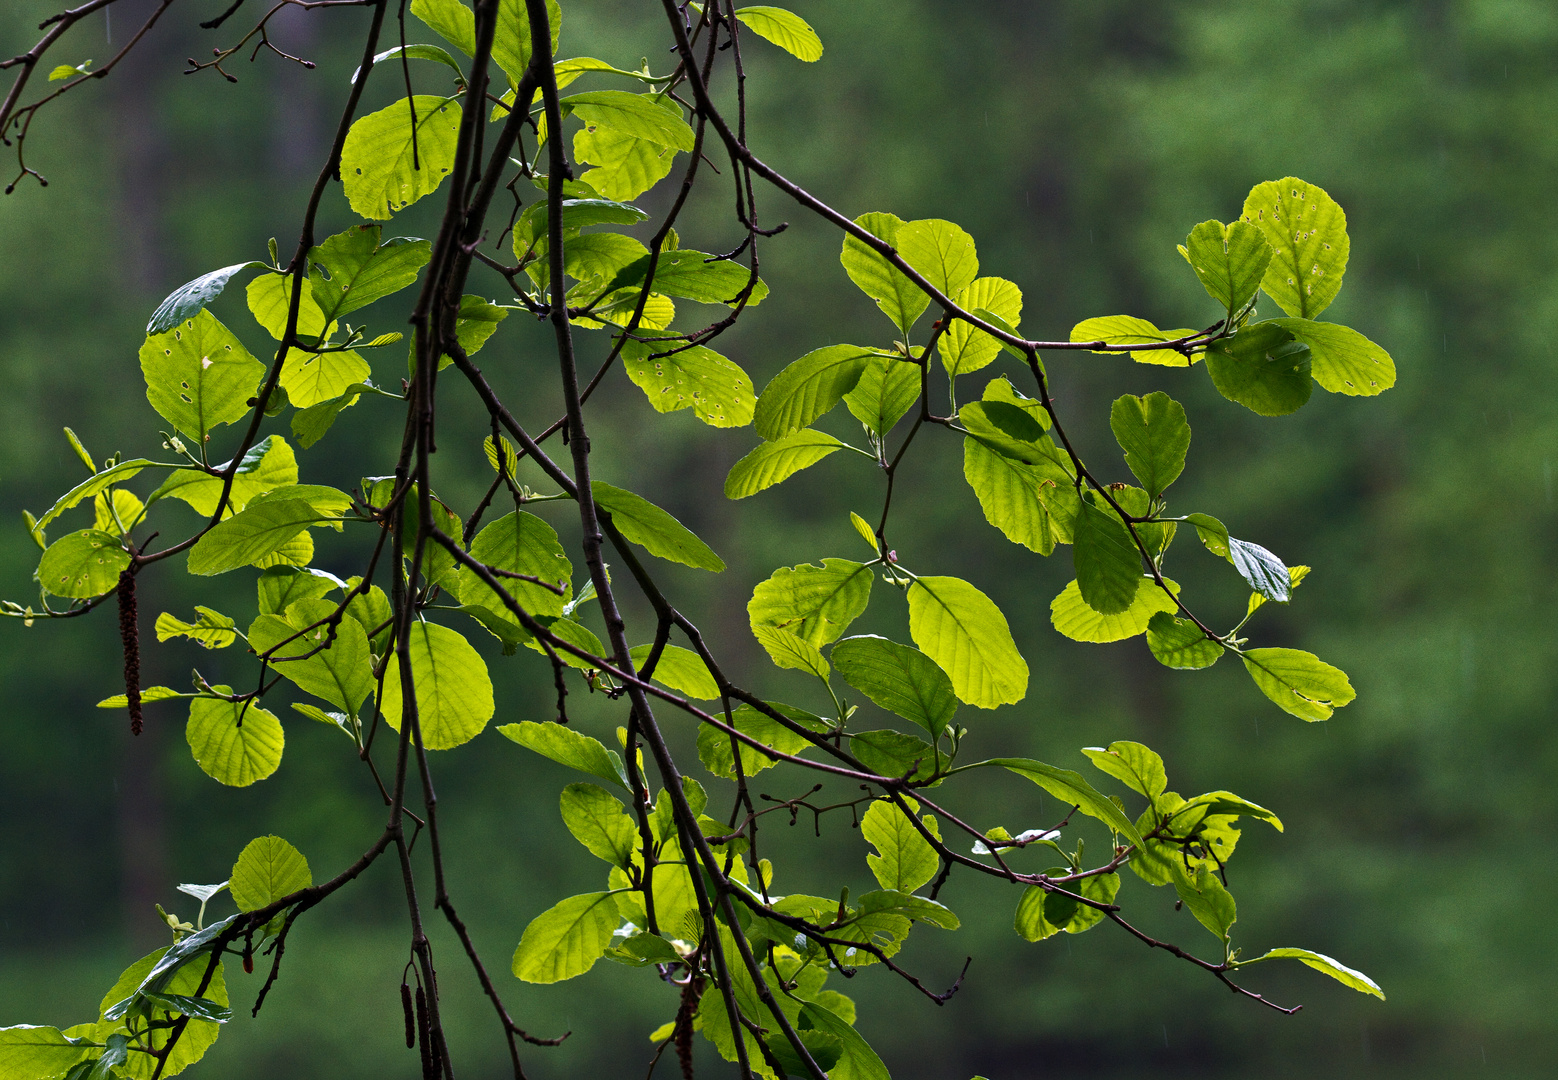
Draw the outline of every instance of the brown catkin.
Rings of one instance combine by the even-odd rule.
[[[400,991],[405,1027],[405,1038],[407,1048],[414,1048],[416,1044],[416,1031],[411,990],[407,983],[403,982],[400,986]]]
[[[132,568],[128,567],[120,573],[117,590],[120,618],[120,627],[124,657],[124,674],[131,734],[138,736],[143,728],[139,662],[139,643],[134,573]]]
[[[693,1045],[693,1023],[705,982],[701,977],[694,974],[684,988],[673,1035],[684,1080],[694,1080]]]
[[[438,1080],[435,1068],[425,990],[419,985],[415,991],[415,1012],[421,1053],[423,1076],[424,1080]]]

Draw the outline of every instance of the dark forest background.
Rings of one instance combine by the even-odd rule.
[[[942,1010],[874,969],[839,987],[861,1001],[862,1029],[899,1078],[1538,1077],[1558,1058],[1555,805],[1555,362],[1558,358],[1558,7],[1540,0],[990,0],[797,2],[828,48],[816,65],[751,45],[754,148],[840,210],[955,219],[978,239],[982,269],[1022,285],[1028,334],[1063,337],[1083,317],[1128,312],[1170,326],[1210,324],[1216,313],[1173,247],[1201,219],[1233,219],[1254,182],[1293,174],[1324,186],[1348,211],[1353,257],[1333,318],[1358,328],[1395,355],[1399,385],[1375,400],[1318,394],[1294,417],[1264,421],[1218,397],[1205,378],[1082,353],[1047,360],[1083,451],[1113,461],[1106,406],[1120,392],[1167,388],[1189,408],[1195,443],[1172,506],[1205,511],[1313,573],[1289,608],[1265,608],[1262,642],[1309,648],[1349,671],[1360,697],[1327,724],[1307,725],[1270,707],[1232,661],[1198,674],[1158,668],[1141,641],[1084,647],[1051,630],[1047,603],[1072,575],[1067,555],[1041,560],[985,525],[951,439],[918,447],[896,540],[911,565],[964,574],[1002,603],[1034,674],[1028,700],[993,714],[963,710],[978,745],[1080,767],[1079,747],[1136,737],[1162,751],[1179,791],[1231,788],[1281,813],[1287,833],[1247,827],[1234,882],[1244,946],[1307,945],[1370,973],[1390,996],[1382,1005],[1302,969],[1253,971],[1254,987],[1306,1009],[1289,1019],[1232,997],[1212,979],[1108,930],[1029,946],[1010,932],[1015,892],[955,877],[946,894],[966,929],[918,934],[905,954],[929,982],[948,983],[972,954],[967,987]],[[19,510],[44,510],[81,470],[59,429],[70,423],[97,456],[155,451],[159,421],[146,402],[136,360],[149,310],[184,280],[294,242],[302,203],[348,87],[361,11],[276,19],[277,42],[320,63],[310,72],[272,57],[233,64],[237,85],[180,69],[237,34],[195,29],[220,3],[180,3],[122,69],[40,116],[28,155],[53,181],[0,201],[0,594],[28,601],[36,555]],[[193,914],[175,883],[222,881],[244,841],[270,831],[289,838],[327,875],[378,834],[381,809],[340,735],[283,710],[290,746],[277,776],[248,790],[219,789],[190,762],[177,709],[151,707],[145,737],[92,703],[121,689],[113,617],[0,631],[0,1023],[85,1021],[119,970],[165,938],[152,903]],[[879,507],[879,479],[839,458],[739,506],[718,496],[723,474],[753,438],[649,412],[639,391],[619,379],[602,398],[593,432],[602,475],[668,506],[727,558],[725,575],[667,574],[760,691],[807,704],[749,640],[743,604],[775,566],[860,551],[846,512]],[[405,951],[399,879],[384,865],[299,924],[275,995],[257,1023],[246,1018],[258,981],[232,974],[239,1017],[198,1069],[206,1077],[412,1077],[394,990]],[[556,819],[563,772],[490,733],[436,761],[458,899],[493,967],[501,973],[526,921],[558,897],[597,888],[598,870]],[[838,268],[839,237],[768,194],[765,217],[795,224],[763,251],[774,295],[723,342],[759,385],[801,352],[837,341],[886,343],[886,324]],[[642,1076],[651,1030],[674,1014],[674,997],[649,974],[603,963],[581,980],[544,990],[501,976],[517,1018],[534,1033],[575,1032],[563,1048],[526,1053],[532,1077]],[[666,68],[655,3],[566,3],[562,53]],[[558,412],[545,333],[516,315],[482,356],[523,421],[540,427]],[[506,1055],[450,934],[435,933],[456,1061],[466,1077],[502,1077]],[[304,479],[347,487],[399,444],[397,415],[364,403],[303,459]],[[814,866],[864,869],[862,842],[838,822],[822,838],[771,828],[782,891],[805,890]],[[442,424],[472,432],[440,453],[443,497],[468,509],[486,482],[478,414],[451,384]],[[490,655],[502,722],[550,716],[549,675],[539,657]],[[147,683],[241,677],[245,657],[170,642],[145,657]],[[958,796],[976,819],[1029,828],[1051,816],[1031,786],[980,785]],[[1225,616],[1244,604],[1231,575],[1182,539],[1174,573]],[[724,179],[695,202],[681,236],[707,251],[735,246]],[[106,59],[130,31],[135,3],[73,31],[59,60]],[[0,53],[22,52],[53,4],[15,0],[0,9]],[[142,626],[197,599],[172,572],[142,577]],[[1129,877],[1126,892],[1164,911],[1146,924],[1200,946],[1201,930]],[[253,583],[242,573],[218,580],[219,608],[247,621]],[[604,736],[621,719],[615,706],[576,694],[580,723]],[[216,309],[259,351],[238,290]],[[339,191],[327,195],[323,235],[351,223]],[[892,603],[878,599],[872,628],[903,637]],[[432,198],[393,229],[429,235]],[[321,564],[347,573],[352,549],[324,546]],[[443,85],[443,70],[424,64],[419,91]],[[475,277],[472,286],[502,299],[500,279]],[[404,92],[384,79],[370,108]],[[387,306],[370,326],[397,330]]]

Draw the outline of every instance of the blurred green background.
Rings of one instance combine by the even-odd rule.
[[[1286,834],[1248,826],[1233,873],[1245,950],[1304,944],[1370,973],[1390,995],[1380,1004],[1305,970],[1256,969],[1249,984],[1304,1012],[1283,1018],[1109,929],[1029,946],[1009,930],[1015,891],[956,875],[943,896],[966,923],[956,935],[920,928],[904,954],[929,984],[948,984],[972,954],[967,986],[941,1010],[876,969],[830,984],[858,998],[864,1031],[898,1077],[1541,1077],[1558,1058],[1553,781],[1555,341],[1558,337],[1558,224],[1551,212],[1558,148],[1558,8],[1538,0],[1037,0],[797,2],[828,48],[815,66],[750,43],[753,143],[760,154],[841,210],[956,219],[980,244],[981,270],[1021,284],[1029,335],[1063,336],[1083,317],[1128,312],[1171,326],[1210,324],[1216,313],[1174,247],[1198,220],[1234,218],[1253,183],[1294,174],[1325,187],[1347,210],[1353,247],[1346,286],[1329,317],[1358,328],[1395,355],[1399,385],[1375,400],[1317,394],[1296,416],[1264,421],[1216,396],[1205,377],[1088,354],[1051,355],[1048,365],[1083,456],[1124,477],[1105,422],[1112,397],[1162,387],[1186,404],[1196,437],[1171,509],[1216,513],[1239,535],[1316,569],[1292,604],[1259,615],[1258,642],[1309,648],[1349,671],[1360,697],[1328,723],[1308,726],[1268,705],[1233,662],[1188,675],[1158,668],[1140,641],[1083,647],[1050,629],[1047,603],[1072,575],[1065,551],[1048,562],[1003,541],[962,482],[960,447],[931,431],[913,451],[894,541],[911,567],[967,576],[1001,603],[1034,673],[1027,701],[992,714],[963,710],[976,753],[1027,753],[1080,768],[1079,747],[1136,737],[1162,751],[1178,791],[1231,788],[1281,813]],[[149,310],[173,287],[211,268],[263,256],[270,235],[290,252],[302,201],[344,100],[363,12],[285,13],[273,23],[280,47],[320,62],[312,72],[270,56],[230,64],[238,84],[179,70],[246,29],[247,10],[216,35],[194,27],[226,4],[177,5],[121,69],[42,114],[27,149],[52,186],[24,182],[0,209],[0,549],[0,592],[26,602],[37,556],[18,511],[44,509],[81,471],[58,429],[70,423],[98,457],[155,451],[160,421],[146,403],[135,358]],[[153,706],[141,740],[93,702],[121,689],[112,613],[54,625],[1,624],[0,1023],[86,1021],[118,971],[164,938],[151,904],[193,914],[175,883],[221,881],[244,841],[269,831],[288,837],[327,876],[378,835],[382,810],[344,739],[285,710],[290,746],[279,774],[250,790],[219,789],[190,762],[177,710]],[[521,1024],[540,1035],[575,1032],[559,1050],[525,1050],[532,1077],[643,1075],[651,1031],[676,1008],[651,973],[607,965],[556,989],[520,985],[506,971],[524,923],[559,896],[599,888],[600,868],[560,828],[555,797],[568,776],[491,733],[437,761],[456,898]],[[767,666],[745,628],[745,598],[776,566],[861,552],[846,515],[880,508],[880,478],[844,454],[745,504],[724,503],[719,483],[754,437],[650,413],[638,391],[615,375],[599,399],[594,435],[600,475],[657,499],[708,540],[731,564],[718,578],[669,567],[664,578],[756,690],[807,705],[809,690]],[[383,864],[298,924],[279,984],[258,1023],[246,1016],[259,981],[230,973],[239,1016],[198,1069],[205,1077],[413,1077],[417,1055],[401,1050],[395,984],[407,950],[398,874]],[[774,295],[723,341],[759,385],[801,352],[838,341],[887,344],[891,329],[837,266],[838,238],[774,194],[759,193],[764,220],[794,223],[762,252]],[[667,67],[655,3],[566,3],[562,53]],[[841,819],[825,819],[822,841],[767,818],[780,892],[867,884],[863,844]],[[525,423],[539,429],[559,412],[543,329],[514,316],[479,359]],[[433,920],[456,1062],[465,1077],[503,1077],[507,1058],[453,938]],[[303,461],[304,479],[341,486],[385,468],[401,429],[393,411],[362,403]],[[444,387],[440,494],[468,510],[487,481],[478,410],[453,380]],[[1025,829],[1057,817],[1055,802],[1016,782],[967,785],[952,801],[978,822]],[[483,640],[499,690],[499,723],[551,715],[550,676],[531,653],[504,659]],[[170,572],[142,576],[142,623],[200,600],[248,620],[253,584],[237,573],[197,594]],[[148,646],[146,683],[249,678],[242,654]],[[1232,574],[1183,537],[1171,567],[1219,622],[1243,608]],[[134,0],[73,30],[57,60],[106,59],[152,5]],[[688,247],[733,248],[727,177],[711,177],[680,231]],[[1128,874],[1124,894],[1147,926],[1211,954],[1200,927]],[[53,4],[15,0],[0,10],[0,53],[24,51]],[[902,604],[881,585],[864,627],[906,640]],[[622,708],[574,693],[579,724],[608,739]],[[262,343],[235,295],[216,308],[258,352]],[[337,189],[326,196],[322,236],[352,222]],[[347,574],[355,548],[323,542],[319,564]],[[432,198],[390,230],[430,235]],[[810,783],[766,773],[760,790],[795,795]],[[385,77],[369,93],[375,109],[403,92]],[[471,287],[502,299],[501,280],[477,275]],[[375,361],[381,384],[400,375],[393,355]],[[423,64],[419,91],[445,82]],[[386,304],[373,331],[398,328]]]

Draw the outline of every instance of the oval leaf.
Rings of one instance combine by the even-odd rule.
[[[312,885],[313,881],[307,859],[285,839],[273,835],[253,839],[242,851],[230,873],[229,890],[240,911],[255,911]]]
[[[1013,641],[1006,618],[988,597],[966,581],[951,577],[919,577],[908,589],[910,628],[914,643],[949,675],[957,698],[982,709],[1019,701],[1026,695],[1029,669]]]
[[[738,461],[731,469],[722,488],[726,498],[734,500],[748,497],[779,483],[796,473],[815,464],[846,445],[828,433],[806,429],[774,441],[761,444]]]
[[[430,750],[450,749],[468,742],[483,730],[495,711],[492,685],[485,662],[464,637],[445,626],[418,621],[412,626],[408,645],[423,745]],[[399,664],[391,662],[386,669],[381,707],[386,723],[399,732],[403,706]]]

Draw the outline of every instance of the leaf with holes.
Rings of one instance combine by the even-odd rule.
[[[1345,673],[1307,652],[1284,648],[1261,648],[1244,651],[1241,655],[1247,669],[1258,687],[1283,710],[1308,721],[1328,720],[1336,709],[1354,701],[1356,695]]]
[[[340,172],[343,188],[353,211],[367,219],[385,220],[436,190],[453,167],[462,109],[456,100],[421,94],[413,99],[404,98],[386,108],[358,119],[349,131],[341,153]],[[414,140],[412,120],[413,100],[416,120]]]
[[[1289,316],[1313,320],[1328,306],[1340,290],[1350,251],[1345,212],[1323,189],[1293,177],[1257,184],[1246,198],[1241,219],[1260,228],[1275,252],[1261,286]]]
[[[1393,387],[1396,376],[1395,365],[1389,353],[1355,330],[1338,324],[1314,322],[1306,319],[1281,318],[1268,321],[1290,332],[1296,340],[1308,346],[1311,352],[1311,375],[1328,392],[1357,396],[1373,396]]]
[[[44,553],[35,574],[36,579],[43,589],[53,595],[75,599],[86,599],[106,593],[116,587],[122,571],[129,567],[130,557],[119,538],[110,533],[97,530],[82,530],[65,536],[54,542]]]
[[[751,380],[737,364],[705,347],[667,341],[664,354],[658,354],[651,343],[629,340],[624,343],[621,354],[626,374],[643,392],[657,412],[668,413],[691,407],[698,419],[713,427],[740,427],[752,422],[756,401]]]
[[[148,400],[157,412],[202,448],[214,428],[237,421],[249,412],[248,400],[255,394],[266,369],[221,322],[205,310],[165,333],[149,336],[140,350],[140,363],[147,387]]]
[[[311,295],[327,324],[411,285],[431,256],[430,241],[396,238],[381,242],[381,225],[365,224],[352,227],[311,248],[308,255]]]
[[[1274,322],[1249,324],[1230,338],[1220,339],[1209,347],[1206,354],[1206,368],[1215,386],[1223,396],[1263,416],[1282,416],[1296,411],[1308,401],[1313,389],[1310,348]]]
[[[583,93],[562,98],[560,104],[565,115],[571,113],[589,125],[604,127],[682,151],[691,151],[695,143],[695,133],[678,111],[673,114],[661,105],[665,98],[654,94],[636,94],[615,90],[603,90]]]
[[[769,6],[749,6],[736,9],[736,19],[757,35],[785,50],[802,61],[813,62],[821,58],[824,50],[819,37],[810,25],[801,17],[786,9]]]
[[[864,564],[844,559],[828,558],[821,565],[805,564],[777,569],[767,580],[758,584],[747,606],[751,626],[771,626],[795,635],[818,647],[838,639],[853,621],[864,612],[869,601],[874,572]]]
[[[1212,220],[1196,225],[1179,251],[1193,269],[1210,296],[1225,308],[1227,318],[1232,319],[1257,293],[1274,253],[1260,229],[1246,221],[1237,221],[1229,225]]]

